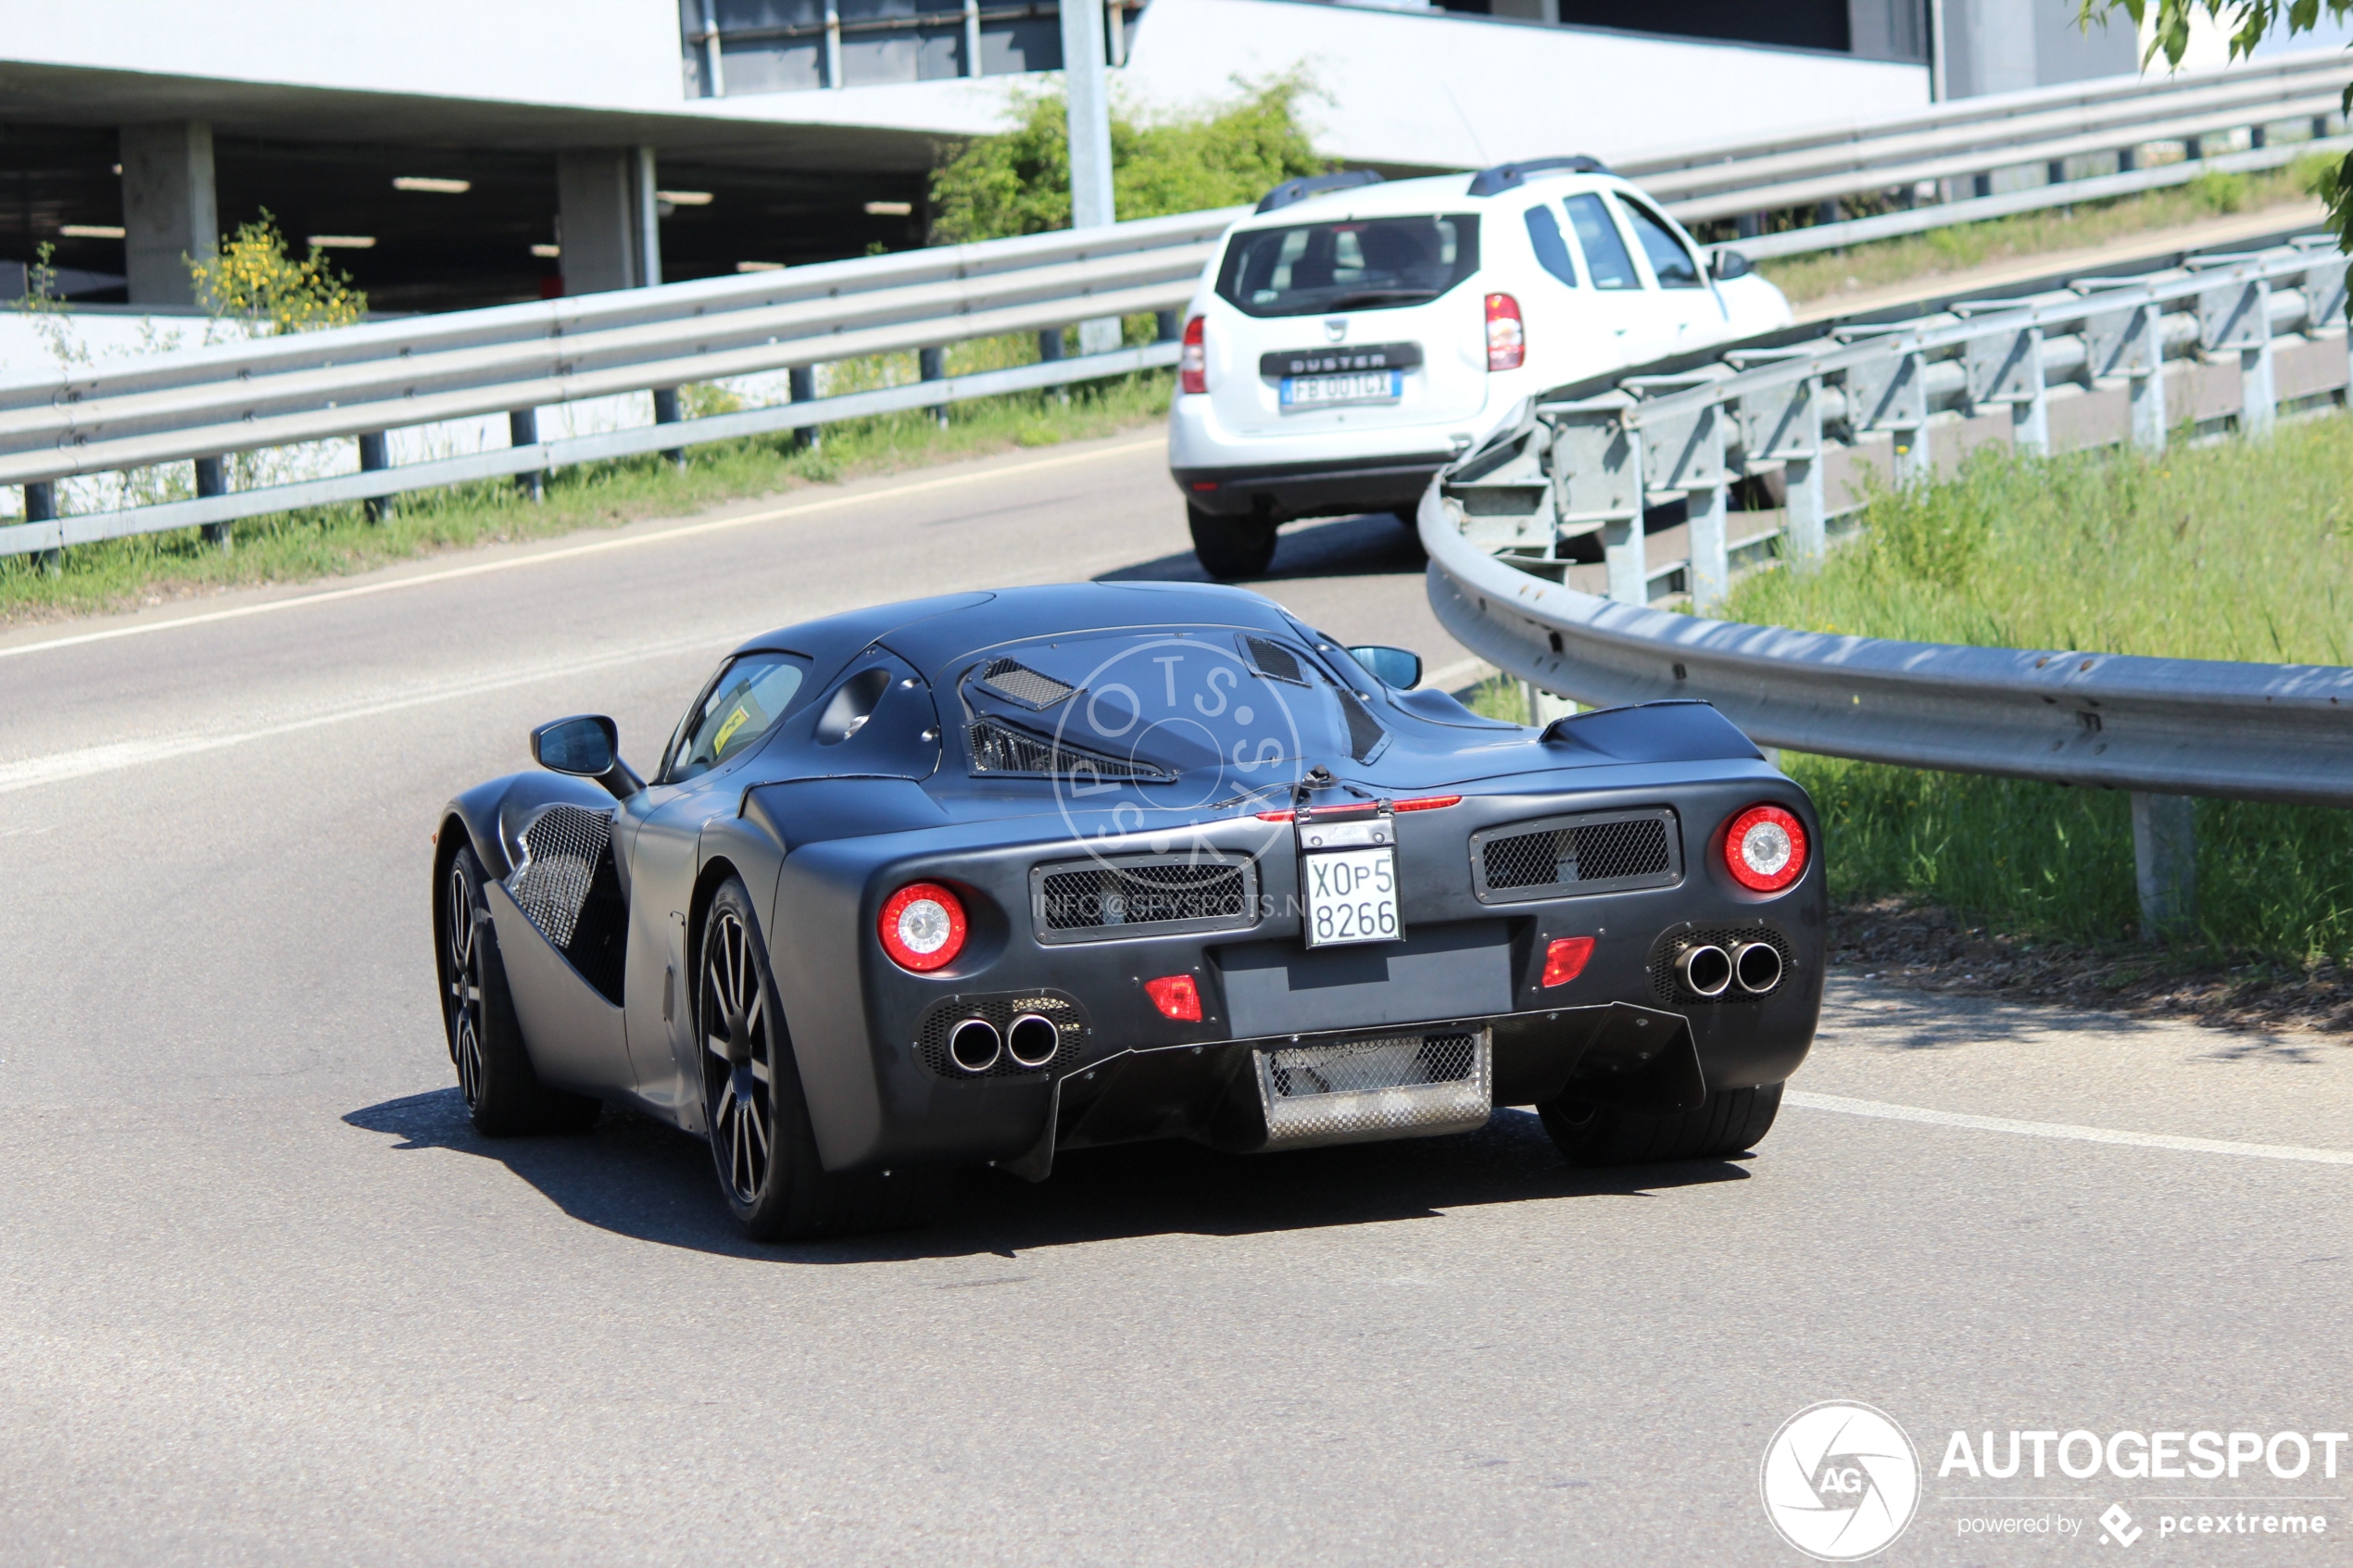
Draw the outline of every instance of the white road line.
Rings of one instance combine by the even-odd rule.
[[[585,673],[679,652],[702,650],[714,657],[737,639],[699,636],[625,649],[468,682],[448,684],[369,703],[311,712],[301,718],[235,732],[195,733],[124,742],[0,763],[0,795],[216,750],[344,722]]]
[[[2353,1150],[2268,1145],[2120,1131],[2082,1125],[2025,1121],[1940,1110],[1788,1089],[1782,1103],[1806,1109],[1986,1132],[2279,1160],[2353,1166]]]
[[[518,569],[824,512],[1136,453],[1162,445],[1164,437],[1149,440],[1082,453],[1063,455],[977,472],[967,472],[851,495],[835,496],[619,538],[610,538],[537,553],[173,619],[116,627],[0,648],[0,659],[265,614]]]

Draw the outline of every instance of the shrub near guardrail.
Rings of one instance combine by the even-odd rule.
[[[2284,426],[2270,440],[2039,459],[1983,452],[1953,480],[1877,496],[1862,517],[1863,537],[1813,571],[1758,573],[1737,587],[1724,615],[1742,621],[1923,641],[2343,666],[2353,657],[2353,416],[2340,414]],[[2123,794],[1787,754],[1783,762],[1830,813],[1832,886],[1842,897],[1915,893],[2006,928],[2092,942],[2129,936],[2136,923],[2132,832]],[[2303,961],[2353,956],[2353,812],[2205,799],[2196,803],[2200,935],[2212,948]]]

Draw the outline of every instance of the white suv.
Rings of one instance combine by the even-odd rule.
[[[1279,523],[1298,518],[1392,510],[1408,519],[1435,470],[1512,419],[1522,399],[1565,383],[1788,326],[1793,318],[1780,292],[1730,252],[1705,267],[1692,240],[1648,197],[1588,157],[1512,163],[1477,173],[1385,182],[1368,170],[1315,177],[1280,185],[1228,232],[1188,313],[1169,444],[1172,475],[1187,498],[1197,557],[1214,577],[1255,576],[1271,562]]]

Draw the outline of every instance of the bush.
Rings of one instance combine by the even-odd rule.
[[[1125,220],[1255,202],[1269,188],[1290,178],[1326,171],[1336,166],[1315,155],[1296,109],[1308,89],[1301,78],[1288,77],[1244,90],[1234,99],[1193,114],[1142,120],[1115,104],[1111,125],[1115,215]],[[1016,97],[1011,130],[965,144],[932,176],[932,244],[951,244],[1069,229],[1072,220],[1065,98],[1057,91],[1038,91]]]
[[[258,220],[240,225],[226,244],[209,257],[187,259],[197,299],[212,317],[237,321],[250,336],[275,335],[354,323],[365,318],[368,299],[349,276],[333,267],[315,245],[301,261],[289,256],[273,215],[264,207]]]

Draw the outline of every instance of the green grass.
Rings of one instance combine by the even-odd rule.
[[[1727,607],[1730,619],[1830,632],[1951,643],[2295,663],[2347,664],[2353,630],[2353,418],[2337,415],[2285,426],[2268,441],[2045,459],[1984,452],[1952,481],[1875,499],[1862,515],[1863,535],[1814,571],[1771,571],[1744,580]],[[1844,898],[1916,895],[2010,932],[2091,944],[2130,940],[2137,924],[2127,797],[2119,793],[1939,773],[1790,754],[1783,765],[1813,792],[1827,816],[1833,895]],[[2353,812],[2203,800],[2197,803],[2199,943],[2213,957],[2257,957],[2301,964],[2353,957]]]
[[[727,501],[977,455],[1104,436],[1164,418],[1170,395],[1166,373],[1148,373],[1070,387],[1067,403],[1050,391],[953,404],[945,428],[925,412],[824,425],[817,450],[799,450],[787,434],[691,446],[684,472],[652,456],[558,469],[535,505],[504,480],[402,495],[387,521],[370,525],[357,504],[277,514],[236,522],[233,551],[224,554],[188,530],[82,546],[64,551],[61,573],[48,575],[31,556],[0,558],[0,625],[127,608],[232,586],[289,582],[365,571],[396,560],[482,544],[545,537],[693,511]],[[829,391],[839,392],[915,379],[911,354],[904,367],[885,359],[847,367]],[[723,411],[731,402],[719,389],[687,389],[688,416]],[[1012,355],[975,345],[971,364],[950,362],[952,375]],[[185,483],[176,475],[148,498],[165,498]]]
[[[2251,212],[2311,197],[2319,173],[2336,162],[2328,155],[2311,154],[2281,169],[2238,174],[2210,169],[2183,185],[2107,201],[2086,203],[1939,229],[1915,235],[1757,264],[1794,305],[2035,255],[2095,246],[2240,212]]]

